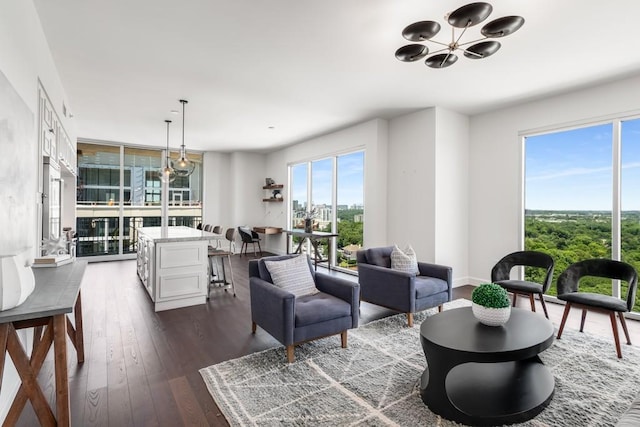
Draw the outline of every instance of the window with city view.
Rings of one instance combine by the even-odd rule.
[[[116,145],[78,143],[78,171],[76,213],[77,256],[115,256],[136,252],[137,238],[137,228],[144,226],[161,226],[161,183],[157,174],[162,164],[164,154],[162,150],[146,149]],[[202,213],[201,198],[202,155],[189,153],[189,158],[196,163],[196,170],[191,176],[178,178],[169,185],[169,225],[183,225],[195,227],[201,220]],[[178,153],[171,153],[172,157],[177,158]]]
[[[313,217],[313,229],[319,231],[337,232],[336,250],[331,251],[333,258],[330,263],[335,267],[352,270],[356,269],[356,251],[362,247],[363,241],[364,209],[364,151],[351,153],[297,164],[290,166],[290,186],[291,192],[290,221],[292,228],[304,228],[304,218],[310,215]],[[323,241],[319,248],[324,259],[328,254],[328,242]],[[310,246],[305,251],[313,250]]]
[[[606,123],[574,129],[525,137],[525,249],[542,251],[550,254],[556,262],[554,285],[559,274],[571,263],[588,258],[608,258],[621,260],[629,263],[640,271],[640,119],[628,120],[616,120]],[[589,277],[581,281],[580,289],[598,293],[626,296],[626,283]],[[526,270],[525,275],[533,280],[539,280],[535,273]],[[640,311],[640,300],[636,299],[635,312]],[[557,291],[553,285],[548,294],[555,295]]]

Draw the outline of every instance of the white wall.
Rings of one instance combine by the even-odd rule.
[[[227,153],[205,152],[204,157],[204,211],[203,224],[219,225],[223,227],[224,231],[229,228],[236,228],[241,225],[247,225],[251,226],[264,225],[264,208],[262,200],[264,196],[263,186],[265,182],[265,154],[239,152]],[[241,242],[238,236],[235,243],[239,251]]]
[[[34,129],[37,129],[38,107],[38,78],[47,91],[55,109],[60,113],[63,102],[69,107],[63,88],[40,24],[39,18],[32,1],[16,0],[1,0],[0,11],[0,69],[27,106],[33,113]],[[15,203],[24,203],[23,207],[29,218],[26,225],[22,225],[24,234],[33,236],[32,255],[35,255],[38,244],[37,237],[33,230],[37,229],[38,221],[35,200],[36,195],[39,157],[34,154],[32,168],[25,170],[13,179],[27,181],[33,189],[31,194]],[[20,382],[10,360],[7,356],[0,395],[0,418],[4,419]],[[75,142],[75,128],[73,120],[58,114],[71,139]],[[28,143],[35,145],[30,152],[37,153],[37,132],[34,132],[34,139]],[[5,199],[0,193],[0,199]]]
[[[435,107],[392,119],[389,126],[388,187],[388,244],[398,244],[401,248],[410,243],[422,261],[447,265],[453,267],[454,285],[466,284],[468,273],[468,167],[469,125],[467,116],[441,108]]]
[[[402,249],[409,244],[414,248],[421,261],[434,262],[436,256],[435,213],[436,185],[436,168],[434,164],[436,157],[436,108],[431,108],[390,120],[389,128],[388,167],[388,231],[386,245],[396,244]]]
[[[640,77],[634,77],[554,97],[472,117],[470,121],[470,139],[469,162],[470,182],[469,209],[469,271],[471,284],[489,280],[491,267],[505,254],[522,248],[520,232],[522,209],[522,179],[523,156],[520,132],[543,128],[560,127],[602,119],[615,115],[622,115],[640,112]]]
[[[434,227],[435,263],[452,266],[454,274],[454,286],[468,284],[468,240],[469,206],[468,202],[469,192],[468,154],[469,150],[469,118],[461,114],[441,108],[436,108],[436,144],[434,168],[435,172],[435,216]]]

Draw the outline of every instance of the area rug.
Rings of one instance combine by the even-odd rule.
[[[426,317],[435,314],[435,309],[416,314],[414,328],[406,328],[406,316],[398,315],[369,323],[349,332],[348,349],[341,349],[339,336],[322,339],[296,347],[296,362],[288,365],[283,347],[274,348],[204,368],[200,372],[214,400],[231,426],[453,426],[458,425],[431,412],[421,399],[419,392],[419,379],[427,364],[419,341],[419,326]],[[549,406],[535,418],[520,426],[613,426],[640,391],[640,350],[634,346],[623,345],[623,359],[617,359],[613,340],[590,335],[565,328],[562,338],[539,356],[554,375],[556,384],[555,394]],[[445,310],[470,305],[465,299],[446,304]]]

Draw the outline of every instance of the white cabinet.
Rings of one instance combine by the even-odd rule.
[[[153,274],[155,261],[154,256],[154,245],[152,240],[140,236],[138,237],[137,256],[137,272],[145,288],[153,300],[154,296],[154,290],[153,286],[154,280]]]
[[[63,125],[51,103],[44,89],[40,86],[39,93],[39,135],[41,148],[43,157],[48,158],[50,162],[63,166],[72,174],[76,175],[77,156],[75,144],[69,138]]]
[[[208,241],[202,235],[193,241],[186,238],[155,238],[144,233],[144,228],[139,230],[137,257],[137,273],[148,292],[154,304],[154,310],[158,311],[206,303],[206,298],[208,290]],[[169,227],[174,229],[187,227]]]

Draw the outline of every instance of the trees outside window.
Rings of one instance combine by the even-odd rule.
[[[588,258],[609,258],[628,262],[640,271],[640,119],[616,120],[601,124],[525,137],[524,248],[528,250],[539,250],[550,254],[556,262],[553,284],[561,272],[571,263]],[[626,295],[625,283],[595,278],[587,278],[580,282],[581,290],[612,295]],[[540,272],[525,271],[525,275],[532,280],[541,280]],[[553,285],[548,294],[555,295],[557,289]],[[640,299],[635,306],[634,311],[640,310]]]

